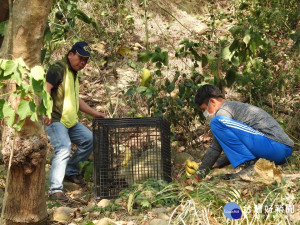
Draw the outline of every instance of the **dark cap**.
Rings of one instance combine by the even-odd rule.
[[[91,54],[91,49],[87,43],[83,41],[79,42],[78,42],[73,45],[71,51],[73,50],[77,50],[75,51],[80,55],[84,57],[89,57],[91,56],[90,52]]]

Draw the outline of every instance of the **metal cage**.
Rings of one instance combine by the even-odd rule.
[[[94,165],[94,174],[95,194],[97,199],[108,198],[113,198],[117,197],[120,191],[125,188],[130,187],[133,183],[145,180],[149,178],[161,179],[167,181],[171,181],[171,163],[170,140],[170,123],[161,117],[152,117],[150,118],[123,118],[93,119],[93,126]]]

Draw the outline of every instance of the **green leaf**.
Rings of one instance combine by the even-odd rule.
[[[231,47],[228,46],[224,48],[223,47],[221,54],[221,58],[226,60],[230,60],[233,54],[232,53],[229,49]]]
[[[240,62],[239,57],[235,56],[233,58],[232,56],[231,62],[232,62],[234,66],[238,67],[240,64]]]
[[[0,99],[0,119],[2,119],[4,117],[3,110],[4,105],[6,101],[4,99]]]
[[[206,55],[204,54],[202,54],[202,67],[205,67],[208,63],[208,59]]]
[[[230,87],[231,87],[234,82],[235,82],[236,78],[236,70],[232,68],[228,70],[226,74],[225,79],[227,82],[227,86]]]
[[[175,88],[175,83],[172,83],[168,86],[167,91],[169,93],[171,93]]]
[[[96,225],[92,222],[89,222],[84,225]]]
[[[139,93],[141,93],[147,90],[147,87],[141,86],[139,87],[135,90]]]
[[[246,45],[247,46],[248,46],[248,42],[249,43],[251,39],[250,30],[246,30],[245,33],[245,37],[244,35],[243,41]]]
[[[31,116],[31,118],[30,116],[31,121],[36,122],[38,121],[37,113],[35,111]]]
[[[99,34],[101,33],[101,29],[97,22],[93,20],[92,19],[92,23],[91,21],[92,26],[96,29]]]
[[[201,61],[201,58],[199,54],[192,48],[190,50],[193,55],[194,56],[196,61]]]
[[[21,71],[17,68],[13,74],[12,73],[11,78],[15,80],[18,85],[21,85],[22,81],[22,75]]]
[[[157,47],[155,47],[155,52],[157,53],[161,53],[161,48]]]
[[[39,105],[39,110],[45,113],[41,113],[44,114],[48,117],[50,117],[52,112],[53,102],[50,95],[46,91],[39,94],[39,96],[43,99],[42,104]],[[43,104],[43,108],[42,106]]]
[[[3,59],[0,59],[0,68],[1,70],[5,70],[6,68],[6,64],[7,60]]]
[[[152,55],[152,53],[148,50],[146,50],[138,54],[138,61],[145,63],[149,61],[151,59]]]
[[[135,92],[136,91],[132,88],[129,88],[126,93],[125,95],[130,96],[134,94]]]
[[[12,74],[16,72],[18,65],[15,61],[11,60],[8,60],[6,63],[4,71],[4,76],[7,76]]]
[[[158,62],[162,62],[163,60],[163,56],[164,58],[163,54],[159,53],[155,53],[157,52],[153,53],[152,58],[151,56],[151,60],[153,63]]]
[[[8,20],[1,22],[0,25],[0,35],[5,36],[7,26],[8,22]]]
[[[238,48],[239,46],[240,45],[238,40],[236,38],[232,43],[229,48],[230,52],[232,52]]]
[[[34,79],[31,79],[31,86],[35,94],[36,93],[44,90],[44,81],[38,81]]]
[[[164,52],[162,53],[163,55],[163,63],[166,67],[167,66],[169,61],[168,60],[168,52]]]
[[[145,199],[144,198],[141,202],[141,206],[144,208],[151,208],[151,205],[149,201]]]
[[[234,26],[229,29],[229,30],[232,34],[234,36],[238,35],[243,29],[241,26]]]
[[[13,123],[15,119],[15,112],[9,104],[10,103],[6,102],[5,103],[3,107],[3,117],[6,118],[8,117],[8,119],[6,123],[10,126],[12,126]]]
[[[27,101],[23,100],[22,100],[19,105],[18,108],[17,114],[19,115],[20,119],[21,120],[25,119],[27,116],[33,114],[31,113],[35,113],[35,104],[32,102]]]
[[[185,86],[182,84],[180,84],[179,87],[179,95],[182,96],[184,95],[185,91]]]
[[[255,41],[253,39],[250,43],[249,48],[250,49],[253,54],[257,48],[257,45]]]
[[[19,67],[17,67],[21,70],[19,71],[23,71],[20,69],[20,66],[28,70],[29,70],[29,68],[24,61],[23,58],[18,58],[15,60],[19,65]]]
[[[18,133],[20,131],[23,126],[25,122],[25,120],[22,121],[17,123],[13,125],[13,127]]]
[[[144,94],[145,97],[149,99],[153,96],[154,92],[151,88],[147,88],[147,89]]]
[[[39,80],[44,80],[45,78],[45,72],[43,68],[44,67],[38,66],[34,66],[31,70],[30,72],[33,78],[38,81]]]
[[[157,61],[156,66],[159,70],[162,66],[162,63],[161,62],[158,62]]]

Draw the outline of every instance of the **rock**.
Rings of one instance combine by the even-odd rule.
[[[63,185],[65,190],[70,191],[74,191],[80,189],[80,186],[74,183],[65,181],[64,180]]]
[[[112,220],[108,218],[104,218],[100,219],[97,223],[96,221],[95,225],[117,225],[117,223],[116,223]]]
[[[53,214],[53,220],[59,222],[65,222],[69,220],[74,211],[74,209],[67,207],[60,207],[56,209]]]
[[[163,213],[167,213],[168,212],[166,208],[154,208],[152,211],[152,213],[157,214]]]
[[[109,211],[105,211],[104,213],[104,217],[105,216],[107,217],[111,215],[111,212]]]
[[[151,220],[152,221],[148,224],[151,225],[168,225],[168,221],[161,219],[155,219]]]
[[[159,213],[157,217],[159,219],[160,219],[164,220],[169,221],[170,218],[167,214],[163,213]]]
[[[205,33],[208,29],[208,26],[205,24],[198,24],[200,25],[196,25],[194,28],[194,31],[199,34]]]
[[[94,205],[89,205],[83,208],[80,208],[80,212],[84,214],[85,213],[94,211],[95,207]]]
[[[122,205],[123,201],[123,199],[121,198],[117,198],[114,203],[117,205]]]
[[[187,159],[194,160],[194,158],[189,154],[185,152],[180,152],[182,153],[176,153],[174,159],[174,163],[177,164],[184,164]]]
[[[126,224],[128,225],[135,225],[137,224],[132,221],[131,221]]]
[[[73,220],[77,223],[77,224],[83,221],[83,217],[80,217]]]
[[[100,214],[100,212],[91,212],[89,216],[89,218],[96,218],[94,219],[99,218]]]
[[[96,205],[101,208],[101,207],[105,208],[106,207],[110,204],[110,200],[106,199],[103,199]]]

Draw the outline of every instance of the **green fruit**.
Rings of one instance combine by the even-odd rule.
[[[148,86],[149,82],[152,78],[151,73],[148,69],[144,69],[141,74],[142,81],[141,82],[141,86]]]

